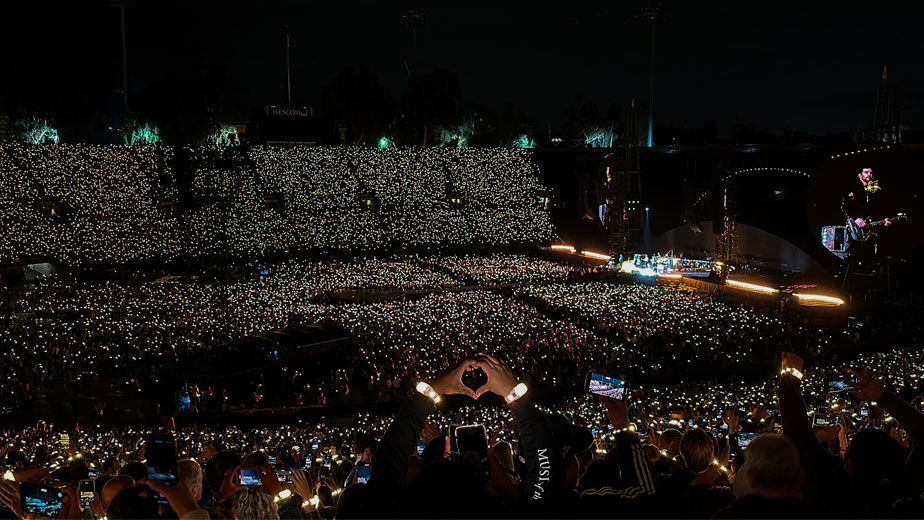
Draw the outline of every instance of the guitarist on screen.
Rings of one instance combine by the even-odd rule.
[[[873,206],[873,197],[881,188],[877,180],[873,179],[873,172],[871,168],[863,168],[857,176],[861,186],[849,193],[842,199],[841,210],[847,218],[847,227],[852,240],[850,248],[851,256],[866,256],[871,252],[875,254],[876,247],[860,246],[876,235],[875,229],[881,227],[888,227],[898,220],[905,218],[902,214],[893,218],[888,218],[878,221],[871,221],[870,215],[878,213]]]

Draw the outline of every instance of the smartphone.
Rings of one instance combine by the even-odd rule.
[[[311,444],[311,450],[313,451],[317,451],[320,445],[320,443],[318,439],[312,439]]]
[[[63,502],[63,494],[59,489],[43,485],[35,484],[28,482],[20,482],[20,505],[24,513],[29,513],[33,515],[50,518],[57,518],[62,508]]]
[[[310,470],[312,466],[313,458],[313,454],[309,454],[305,456],[304,467],[305,470]]]
[[[329,469],[332,467],[332,457],[328,455],[329,456],[325,456],[323,462],[323,466]]]
[[[357,483],[367,483],[371,475],[371,461],[359,461],[356,466],[357,478]]]
[[[95,493],[95,480],[87,479],[83,479],[79,481],[79,497],[82,510],[90,507],[94,499]]]
[[[275,469],[276,476],[279,481],[287,483],[292,483],[292,472],[288,468],[281,466],[277,466]]]
[[[422,455],[427,445],[423,440],[418,440],[416,449],[417,453],[418,456]]]
[[[735,432],[734,435],[735,438],[739,447],[743,450],[756,438],[760,435],[758,432]]]
[[[451,424],[449,427],[450,452],[455,453],[459,453],[458,447],[456,441],[455,430],[461,426],[457,424]]]
[[[589,392],[598,395],[608,397],[619,400],[624,400],[626,395],[627,385],[626,381],[591,372],[587,375],[587,388]]]
[[[172,434],[156,434],[152,433],[145,436],[145,454],[147,470],[147,479],[159,481],[171,486],[176,484],[177,480],[177,465],[176,444]]]
[[[321,466],[318,473],[320,483],[321,482],[325,482],[328,480],[330,472],[330,468],[329,467]]]
[[[277,465],[277,457],[274,455],[268,455],[267,458],[267,464],[273,466]]]
[[[815,413],[813,420],[813,425],[817,427],[826,427],[835,424],[837,421],[837,417],[824,414],[820,413]]]
[[[482,460],[487,460],[487,453],[488,447],[486,431],[484,425],[468,425],[466,426],[460,426],[454,430],[454,434],[459,453],[464,455],[469,452],[474,452],[478,454]]]
[[[859,412],[860,417],[868,417],[869,415],[869,408],[866,406],[862,407]]]
[[[829,393],[839,393],[849,391],[854,389],[847,383],[856,383],[857,379],[855,375],[850,373],[838,376],[826,380],[827,388]]]
[[[252,486],[261,486],[262,482],[260,476],[257,470],[251,469],[243,469],[243,468],[239,470],[238,477],[238,481],[239,485],[247,487]]]

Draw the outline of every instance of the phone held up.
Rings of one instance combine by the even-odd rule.
[[[628,387],[627,382],[623,380],[606,376],[598,373],[590,372],[587,377],[587,390],[591,393],[598,395],[607,397],[618,400],[625,400]]]

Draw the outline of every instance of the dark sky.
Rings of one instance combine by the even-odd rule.
[[[399,94],[407,81],[403,57],[418,76],[440,66],[460,76],[465,103],[524,110],[542,126],[559,124],[563,109],[579,94],[603,107],[615,103],[627,106],[632,98],[647,101],[650,29],[631,20],[643,2],[563,2],[543,7],[533,2],[301,2],[237,2],[136,0],[136,7],[127,10],[130,93],[143,90],[165,78],[192,73],[202,64],[227,64],[253,105],[285,104],[284,33],[287,24],[291,35],[293,98],[317,107],[322,87],[346,64],[367,64],[383,83]],[[814,133],[849,130],[871,124],[876,87],[884,64],[901,87],[903,120],[924,124],[924,42],[921,35],[920,8],[912,10],[903,2],[714,2],[665,0],[669,21],[657,28],[655,120],[697,126],[715,119],[723,132],[737,119],[776,131],[787,125]],[[79,91],[84,95],[75,102],[90,102],[97,90],[111,96],[121,83],[119,14],[108,0],[64,3],[22,2],[0,6],[0,26],[7,81],[14,86],[1,89],[0,110],[12,110],[20,88],[60,98]],[[423,10],[426,24],[418,29],[416,49],[401,14],[411,7]]]

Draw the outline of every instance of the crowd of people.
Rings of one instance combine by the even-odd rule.
[[[0,299],[0,367],[7,375],[0,383],[5,406],[33,417],[36,396],[62,387],[75,400],[101,381],[129,381],[137,391],[159,387],[158,366],[242,352],[253,334],[312,324],[332,325],[351,334],[350,345],[336,349],[330,362],[298,367],[280,363],[274,378],[249,377],[232,385],[192,379],[183,382],[200,390],[203,407],[290,406],[392,400],[406,394],[421,372],[438,367],[459,352],[486,352],[504,356],[538,389],[575,389],[583,385],[585,371],[596,366],[637,380],[704,369],[734,369],[758,364],[782,348],[820,349],[828,338],[817,330],[789,324],[755,310],[728,305],[675,288],[560,281],[573,277],[570,267],[538,258],[501,254],[481,257],[359,259],[351,262],[289,261],[275,264],[255,263],[224,280],[165,276],[154,280],[89,283],[63,278],[49,280],[30,290],[5,291]],[[341,292],[392,291],[399,297],[373,301],[339,301],[331,297]]]
[[[182,149],[183,163],[175,162],[176,150],[158,146],[106,146],[76,144],[39,146],[7,145],[0,147],[0,187],[5,195],[0,203],[0,218],[6,225],[6,239],[0,245],[0,262],[31,256],[50,257],[71,266],[156,262],[228,255],[251,258],[302,251],[351,251],[397,247],[409,249],[449,245],[487,245],[537,243],[550,239],[553,233],[544,190],[526,151],[499,149],[374,149],[355,147],[256,147],[224,153],[201,149]]]
[[[41,483],[62,490],[60,518],[193,518],[550,517],[712,518],[921,517],[924,476],[920,447],[924,427],[922,391],[924,355],[918,348],[859,356],[853,363],[808,367],[796,353],[783,352],[779,375],[751,384],[708,383],[630,388],[622,400],[585,394],[549,407],[535,405],[529,386],[520,388],[524,376],[495,357],[481,354],[424,375],[425,386],[395,415],[360,414],[348,423],[331,418],[297,425],[250,429],[191,427],[170,432],[175,440],[178,482],[172,485],[154,480],[145,463],[147,430],[90,427],[63,429],[47,423],[2,432],[0,502],[17,518],[29,517],[22,507],[22,483]],[[856,375],[847,392],[829,393],[832,376]],[[465,376],[476,369],[485,373],[483,387],[466,386]],[[242,486],[241,469],[257,472],[258,485]],[[95,482],[82,507],[78,493],[82,479]],[[485,432],[485,439],[457,433],[465,427]],[[166,504],[158,502],[154,492],[163,494]],[[455,404],[442,404],[452,395]]]
[[[645,370],[655,374],[700,368],[723,367],[767,360],[781,350],[796,349],[822,356],[831,335],[826,331],[784,321],[770,313],[716,301],[713,297],[675,287],[632,284],[621,285],[599,282],[568,284],[551,284],[521,288],[520,293],[527,302],[545,309],[555,316],[570,317],[622,345],[631,353],[633,370]]]

